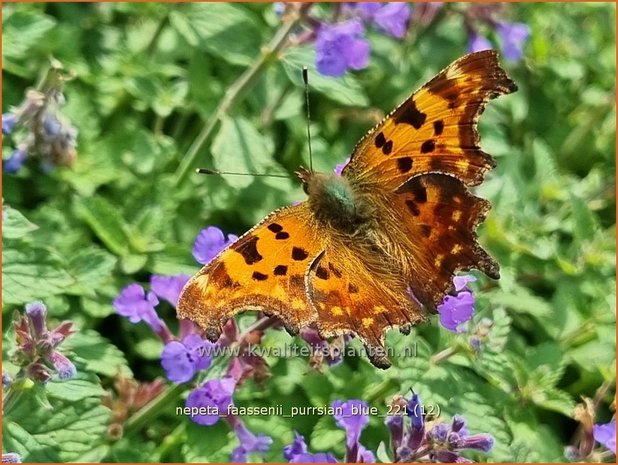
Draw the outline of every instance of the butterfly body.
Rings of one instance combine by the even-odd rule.
[[[499,276],[498,265],[479,244],[475,230],[490,209],[490,202],[473,195],[468,188],[482,182],[484,174],[495,165],[494,160],[480,149],[477,121],[489,99],[513,92],[516,87],[499,65],[496,51],[483,51],[464,56],[451,64],[405,101],[360,140],[341,175],[318,173],[302,169],[297,173],[308,196],[307,201],[274,211],[206,265],[187,284],[181,294],[177,309],[180,318],[188,318],[198,323],[211,340],[216,340],[226,320],[245,310],[259,310],[281,319],[288,330],[294,334],[306,326],[314,326],[324,338],[353,333],[364,343],[367,355],[373,364],[382,368],[390,366],[384,347],[385,329],[398,327],[404,332],[427,317],[453,289],[452,278],[457,271],[477,268],[496,280]]]

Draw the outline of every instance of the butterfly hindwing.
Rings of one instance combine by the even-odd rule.
[[[516,87],[499,65],[497,54],[493,49],[465,55],[451,64],[405,101],[372,130],[357,145],[349,162],[342,174],[358,185],[368,184],[372,190],[376,185],[387,190],[394,190],[414,175],[431,172],[438,172],[452,174],[469,186],[481,183],[484,173],[495,165],[493,159],[480,149],[476,123],[487,102],[497,96],[515,91]]]
[[[196,322],[203,328],[210,339],[215,339],[219,336],[223,323],[236,314],[249,309],[258,310],[279,317],[290,331],[295,332],[314,321],[315,316],[306,296],[304,277],[312,261],[321,251],[321,242],[318,230],[305,203],[280,209],[272,213],[256,226],[231,245],[200,270],[186,285],[180,297],[177,311],[180,318],[187,318]]]
[[[350,333],[354,334],[364,343],[367,354],[374,365],[383,368],[390,366],[383,344],[385,330],[394,326],[405,327],[418,322],[423,318],[420,306],[411,300],[407,292],[407,284],[384,263],[377,265],[379,252],[374,250],[373,262],[362,259],[370,252],[329,243],[324,253],[312,265],[307,280],[308,293],[317,313],[316,324],[322,337],[328,337]]]
[[[416,297],[424,304],[431,308],[440,303],[446,292],[450,289],[452,278],[456,271],[476,268],[495,279],[499,279],[499,266],[479,245],[475,231],[478,225],[485,217],[490,208],[490,203],[471,194],[464,184],[453,176],[434,173],[414,177],[399,187],[393,200],[393,211],[399,213],[395,219],[401,226],[401,232],[413,242],[422,253],[407,254],[405,258],[409,264],[405,269],[410,270],[408,278]]]

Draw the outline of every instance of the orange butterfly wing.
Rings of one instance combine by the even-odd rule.
[[[364,343],[366,352],[371,362],[382,369],[390,366],[383,343],[385,329],[398,325],[405,333],[411,324],[415,324],[424,318],[420,305],[410,299],[407,284],[396,271],[396,263],[391,267],[388,263],[377,258],[388,259],[381,251],[352,247],[348,244],[332,242],[326,246],[326,250],[313,264],[309,273],[308,290],[317,314],[316,324],[322,337],[329,337],[353,332]]]
[[[455,61],[411,96],[361,139],[354,150],[350,163],[344,169],[342,174],[361,186],[366,183],[367,189],[380,188],[393,191],[414,175],[431,172],[450,173],[468,185],[475,185],[482,182],[484,173],[495,166],[494,160],[480,149],[478,132],[476,126],[479,117],[488,101],[500,95],[514,92],[517,88],[499,65],[497,53],[491,49],[467,55]]]
[[[177,311],[179,318],[186,318],[196,322],[205,331],[208,338],[214,340],[220,335],[222,326],[228,319],[245,310],[258,310],[279,317],[292,333],[314,321],[315,315],[305,290],[305,276],[311,263],[323,250],[318,228],[305,202],[298,205],[276,210],[222,252],[200,270],[185,286],[180,296]]]

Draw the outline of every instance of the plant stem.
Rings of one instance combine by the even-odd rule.
[[[139,410],[128,419],[124,427],[124,436],[129,437],[139,432],[142,427],[153,421],[154,418],[161,415],[163,409],[174,403],[179,399],[180,395],[187,387],[183,384],[175,384],[170,386],[154,399]]]
[[[433,355],[430,359],[430,362],[434,364],[438,364],[454,355],[460,351],[459,347],[449,347],[438,353]]]
[[[300,20],[308,4],[305,4],[286,17],[282,26],[269,43],[264,47],[256,60],[237,80],[229,89],[196,138],[183,158],[176,172],[176,187],[182,183],[193,165],[198,154],[204,144],[212,134],[217,124],[227,112],[237,104],[245,93],[256,81],[269,64],[275,60],[279,51],[285,44],[290,33]]]

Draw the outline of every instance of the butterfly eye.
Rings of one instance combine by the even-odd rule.
[[[302,186],[303,190],[305,193],[305,194],[309,195],[309,193],[308,184],[304,182],[303,182]]]

